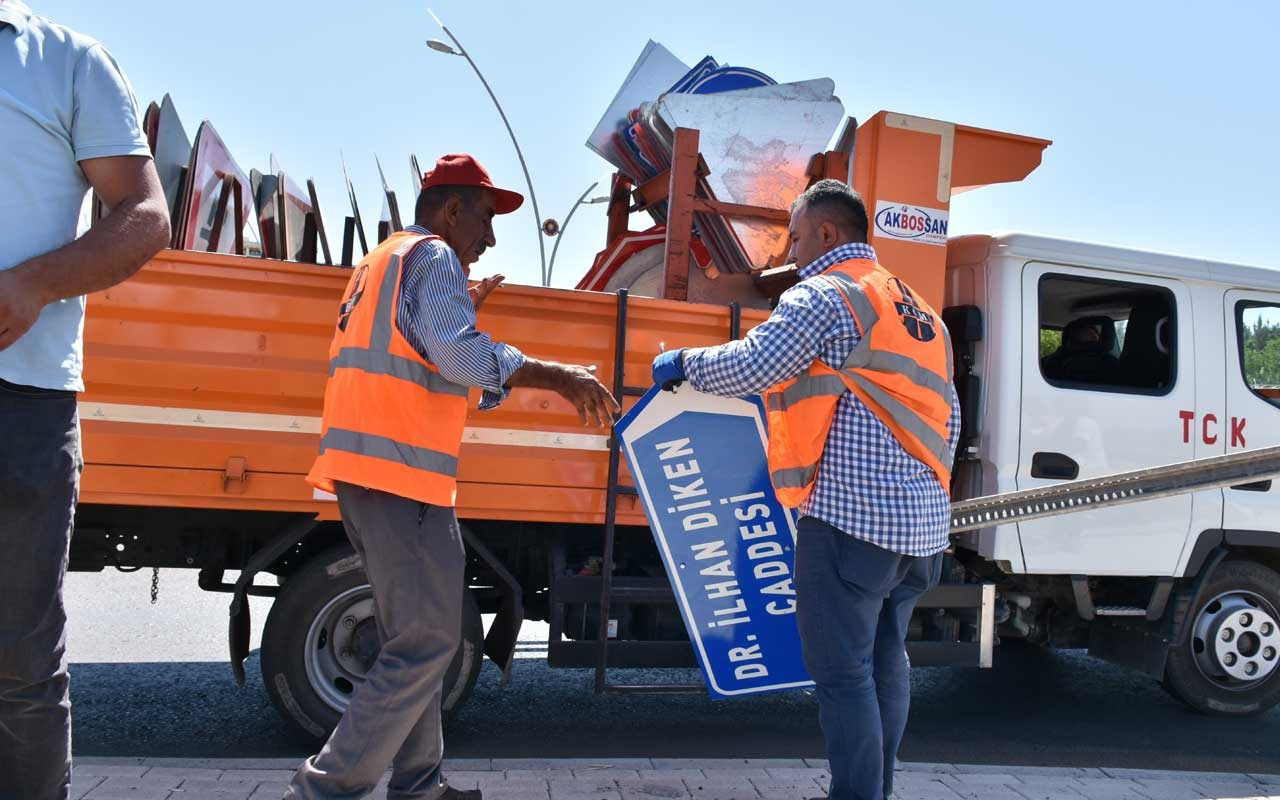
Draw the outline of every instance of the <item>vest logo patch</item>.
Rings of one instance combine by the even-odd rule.
[[[345,332],[352,312],[363,296],[368,275],[368,265],[362,265],[357,273],[353,290],[350,296],[344,300],[340,307],[340,315],[338,323],[339,330]]]
[[[937,334],[935,321],[932,315],[920,307],[909,288],[899,279],[895,277],[890,281],[900,294],[902,299],[894,302],[894,306],[904,327],[911,337],[924,343],[933,340]]]

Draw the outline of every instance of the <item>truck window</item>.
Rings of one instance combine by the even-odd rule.
[[[1236,303],[1236,321],[1240,353],[1240,363],[1245,382],[1253,393],[1275,406],[1280,406],[1280,306],[1247,301]]]
[[[1165,288],[1135,283],[1094,279],[1062,274],[1046,274],[1040,279],[1038,288],[1040,368],[1044,379],[1053,385],[1071,389],[1163,395],[1172,389],[1176,373],[1175,301],[1172,292]]]

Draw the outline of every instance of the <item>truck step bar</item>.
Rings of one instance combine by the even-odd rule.
[[[1120,616],[1145,617],[1147,612],[1146,608],[1134,606],[1097,606],[1094,613],[1098,616]]]

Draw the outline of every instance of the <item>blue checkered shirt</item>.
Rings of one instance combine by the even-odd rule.
[[[488,334],[477,330],[474,305],[469,295],[462,266],[453,249],[442,240],[433,240],[419,245],[411,251],[402,268],[400,306],[397,310],[397,326],[414,350],[436,366],[444,377],[452,383],[482,388],[483,392],[479,408],[484,410],[496,407],[511,392],[504,385],[513,373],[524,364],[525,356],[515,347],[491,340]],[[415,225],[407,227],[407,232],[429,236],[425,228]]]
[[[813,516],[848,534],[894,552],[912,556],[932,555],[945,549],[949,544],[950,495],[932,470],[905,451],[881,420],[848,390],[839,400],[813,492],[797,510],[803,516]],[[801,282],[783,294],[770,318],[740,340],[715,347],[685,350],[683,362],[686,375],[695,389],[719,396],[749,397],[799,375],[817,359],[838,370],[861,338],[853,317],[837,289],[829,281],[813,279],[837,263],[853,258],[876,259],[874,248],[865,244],[846,244],[834,249],[799,271]],[[959,405],[953,387],[948,439],[953,457],[960,425]]]

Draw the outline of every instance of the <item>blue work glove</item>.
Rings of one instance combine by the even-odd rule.
[[[666,390],[671,391],[686,379],[683,362],[683,348],[664,352],[655,357],[652,367],[652,375],[654,383]]]

